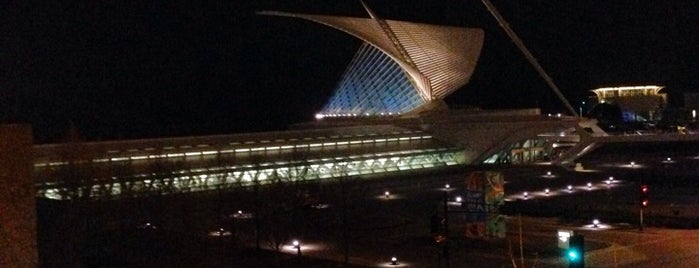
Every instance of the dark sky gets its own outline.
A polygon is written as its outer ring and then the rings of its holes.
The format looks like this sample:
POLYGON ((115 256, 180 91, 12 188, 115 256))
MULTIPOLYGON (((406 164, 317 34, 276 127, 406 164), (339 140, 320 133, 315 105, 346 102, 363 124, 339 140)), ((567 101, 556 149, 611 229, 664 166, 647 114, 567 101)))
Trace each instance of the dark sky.
MULTIPOLYGON (((297 0, 239 1, 4 1, 0 3, 0 110, 4 122, 25 122, 33 125, 37 142, 53 142, 62 138, 71 122, 85 138, 91 140, 217 134, 285 129, 288 124, 310 120, 326 101, 360 43, 357 39, 331 28, 302 20, 255 15, 255 11, 272 10, 367 17, 358 1, 297 0)), ((665 84, 673 102, 681 101, 681 92, 699 90, 699 1, 616 0, 612 1, 566 0, 492 0, 575 107, 595 87, 634 84, 665 84)), ((366 0, 379 16, 388 19, 483 28, 487 34, 484 48, 471 83, 451 95, 447 100, 451 105, 490 108, 540 107, 546 112, 564 111, 562 106, 479 1, 475 0, 418 1, 366 0)))

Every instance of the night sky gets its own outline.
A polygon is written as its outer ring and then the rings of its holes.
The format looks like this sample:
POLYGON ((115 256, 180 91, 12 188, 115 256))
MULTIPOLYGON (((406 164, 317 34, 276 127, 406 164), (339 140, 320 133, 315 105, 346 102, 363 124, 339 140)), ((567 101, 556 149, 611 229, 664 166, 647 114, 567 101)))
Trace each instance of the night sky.
MULTIPOLYGON (((314 114, 323 106, 360 43, 357 39, 334 29, 303 20, 255 15, 256 11, 267 10, 368 17, 358 1, 297 0, 293 1, 172 1, 5 1, 0 4, 0 110, 3 122, 32 123, 37 143, 62 141, 71 123, 86 140, 101 140, 219 134, 285 129, 288 124, 312 120, 314 114)), ((664 84, 673 104, 680 104, 682 91, 699 91, 699 1, 687 1, 492 0, 575 107, 596 87, 635 84, 664 84)), ((416 1, 366 0, 377 14, 386 19, 482 28, 486 31, 485 44, 471 83, 446 98, 450 105, 459 107, 506 108, 541 107, 544 112, 564 112, 563 106, 516 48, 483 5, 477 0, 416 1)))

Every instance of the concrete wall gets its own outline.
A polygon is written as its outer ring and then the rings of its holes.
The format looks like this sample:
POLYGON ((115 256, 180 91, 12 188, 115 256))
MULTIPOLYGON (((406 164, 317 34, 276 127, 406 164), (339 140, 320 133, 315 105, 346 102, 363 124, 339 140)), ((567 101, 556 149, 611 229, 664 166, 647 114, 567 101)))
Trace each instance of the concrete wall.
POLYGON ((38 261, 36 211, 34 182, 32 175, 33 162, 32 151, 32 134, 31 127, 27 125, 0 125, 0 267, 38 267, 38 261))

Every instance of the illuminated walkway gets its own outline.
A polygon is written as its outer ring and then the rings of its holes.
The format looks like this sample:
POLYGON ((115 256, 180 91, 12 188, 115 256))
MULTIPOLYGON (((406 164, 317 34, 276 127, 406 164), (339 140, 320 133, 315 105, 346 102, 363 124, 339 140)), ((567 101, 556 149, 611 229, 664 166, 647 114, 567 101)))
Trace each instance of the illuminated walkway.
POLYGON ((103 199, 212 190, 264 184, 276 181, 303 181, 375 174, 449 166, 462 163, 459 149, 436 140, 430 134, 387 126, 364 126, 337 129, 277 132, 221 136, 89 143, 71 143, 52 145, 40 145, 35 147, 35 171, 39 197, 54 199, 103 199))
POLYGON ((34 174, 38 197, 60 200, 75 199, 112 199, 204 191, 261 185, 273 182, 291 182, 332 179, 350 176, 364 178, 422 170, 439 169, 451 166, 488 163, 521 164, 540 162, 553 153, 555 145, 570 141, 570 126, 577 122, 574 118, 539 116, 528 111, 494 112, 453 111, 435 116, 346 121, 321 120, 300 130, 212 136, 95 142, 75 142, 34 146, 34 174))

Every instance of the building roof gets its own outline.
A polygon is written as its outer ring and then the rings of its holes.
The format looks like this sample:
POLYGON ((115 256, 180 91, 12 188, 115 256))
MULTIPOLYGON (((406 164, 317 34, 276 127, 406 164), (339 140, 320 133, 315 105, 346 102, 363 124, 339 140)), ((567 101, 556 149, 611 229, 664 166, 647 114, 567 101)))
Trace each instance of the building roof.
POLYGON ((365 42, 346 71, 333 96, 320 114, 322 116, 349 116, 409 113, 434 100, 440 100, 468 82, 475 68, 483 44, 484 34, 483 29, 445 26, 379 19, 367 8, 371 18, 364 18, 301 14, 271 11, 262 12, 259 14, 300 18, 312 21, 338 29, 358 38, 365 42))

